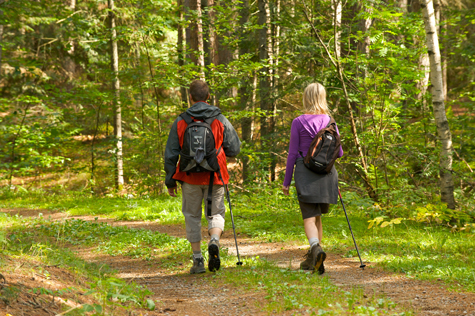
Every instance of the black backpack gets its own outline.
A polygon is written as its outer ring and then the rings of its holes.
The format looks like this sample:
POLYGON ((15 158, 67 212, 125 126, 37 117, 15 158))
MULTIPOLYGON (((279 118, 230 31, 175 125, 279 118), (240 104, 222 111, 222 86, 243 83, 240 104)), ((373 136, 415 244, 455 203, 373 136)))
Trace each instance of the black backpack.
POLYGON ((326 174, 330 173, 339 153, 341 145, 340 137, 336 130, 336 121, 330 116, 330 121, 326 127, 319 131, 313 140, 305 157, 303 155, 301 151, 300 154, 304 159, 304 165, 313 172, 320 174, 326 174))
POLYGON ((183 146, 182 146, 180 154, 181 158, 180 163, 180 171, 189 173, 206 172, 213 172, 219 170, 219 166, 217 156, 222 147, 220 147, 218 152, 215 147, 215 139, 211 127, 211 125, 215 118, 209 118, 202 121, 196 121, 186 112, 180 115, 187 124, 184 134, 183 146))
POLYGON ((224 182, 220 172, 220 168, 217 157, 223 147, 221 145, 217 151, 216 149, 215 138, 212 130, 211 125, 216 118, 209 118, 195 121, 190 115, 185 112, 180 115, 187 124, 184 134, 183 146, 182 146, 180 154, 180 171, 188 173, 210 172, 210 176, 207 199, 207 215, 211 217, 212 194, 214 178, 214 175, 216 171, 224 185, 224 182))

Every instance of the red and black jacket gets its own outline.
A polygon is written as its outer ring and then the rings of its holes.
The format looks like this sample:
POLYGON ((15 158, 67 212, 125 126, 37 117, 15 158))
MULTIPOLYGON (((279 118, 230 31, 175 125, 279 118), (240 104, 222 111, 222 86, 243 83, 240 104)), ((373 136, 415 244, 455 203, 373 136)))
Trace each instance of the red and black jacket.
MULTIPOLYGON (((203 102, 197 102, 185 112, 194 118, 199 119, 215 118, 211 125, 212 131, 215 138, 216 149, 222 148, 218 155, 218 161, 224 184, 219 178, 217 173, 215 173, 214 183, 221 185, 227 184, 229 180, 229 176, 227 168, 226 157, 234 157, 239 154, 241 142, 234 128, 231 124, 221 113, 220 109, 203 102)), ((184 182, 197 185, 209 185, 210 173, 208 172, 192 173, 180 172, 177 166, 179 156, 183 142, 183 138, 187 123, 179 116, 174 122, 170 131, 165 151, 165 163, 166 179, 165 183, 168 188, 172 188, 177 186, 176 181, 184 182)))

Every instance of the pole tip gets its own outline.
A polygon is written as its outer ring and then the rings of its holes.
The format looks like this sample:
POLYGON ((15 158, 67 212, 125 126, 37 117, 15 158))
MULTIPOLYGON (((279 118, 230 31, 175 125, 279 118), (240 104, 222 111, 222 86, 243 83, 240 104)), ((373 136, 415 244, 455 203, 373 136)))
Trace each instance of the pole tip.
POLYGON ((242 266, 243 264, 243 262, 240 262, 240 261, 235 264, 238 266, 242 266))
POLYGON ((361 264, 360 267, 360 268, 364 270, 364 268, 367 266, 365 264, 361 264))

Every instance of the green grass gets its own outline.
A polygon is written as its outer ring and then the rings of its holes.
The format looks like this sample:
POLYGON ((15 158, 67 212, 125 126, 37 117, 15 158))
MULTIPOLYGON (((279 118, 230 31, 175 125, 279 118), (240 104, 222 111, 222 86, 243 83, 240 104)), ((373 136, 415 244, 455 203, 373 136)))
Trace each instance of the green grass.
MULTIPOLYGON (((344 195, 352 226, 363 260, 379 264, 389 270, 404 273, 409 277, 425 280, 441 279, 454 289, 475 292, 475 240, 473 232, 453 230, 445 225, 420 223, 408 219, 397 225, 368 229, 369 220, 388 213, 381 207, 350 192, 344 195)), ((66 224, 50 223, 44 224, 43 233, 52 236, 61 236, 63 242, 97 245, 99 251, 112 255, 125 255, 150 260, 158 257, 164 267, 184 271, 176 263, 190 261, 190 250, 186 240, 144 230, 131 230, 127 228, 69 219, 66 224), (71 234, 63 234, 61 225, 65 225, 71 234)), ((11 208, 53 209, 75 215, 105 215, 118 219, 152 220, 164 224, 184 224, 181 208, 181 199, 164 196, 146 199, 107 197, 99 198, 76 194, 47 196, 39 193, 4 193, 0 197, 0 207, 11 208)), ((306 240, 298 205, 294 196, 286 197, 276 187, 244 193, 231 192, 235 222, 238 231, 263 242, 296 242, 305 245, 306 240)), ((240 270, 235 269, 235 258, 223 250, 223 270, 214 276, 238 286, 248 285, 250 289, 267 291, 268 300, 264 307, 271 312, 288 309, 304 311, 315 302, 306 300, 312 284, 318 284, 319 289, 329 288, 329 292, 342 290, 333 286, 324 278, 317 278, 277 267, 270 262, 254 258, 244 258, 252 261, 240 270), (295 293, 285 298, 273 290, 286 282, 295 286, 295 293), (259 284, 258 275, 265 275, 265 280, 277 280, 266 285, 259 284)), ((326 250, 342 254, 347 257, 357 257, 342 207, 337 205, 323 218, 324 238, 323 244, 326 250)), ((337 313, 350 308, 350 301, 360 292, 356 289, 350 293, 337 294, 343 298, 337 305, 330 303, 321 305, 322 312, 337 313)), ((357 308, 368 309, 360 313, 370 314, 381 305, 386 310, 390 303, 384 298, 375 298, 357 308)), ((411 199, 407 204, 401 202, 393 207, 398 215, 412 216, 410 212, 417 207, 411 199)), ((232 229, 229 212, 227 212, 226 230, 232 229)), ((355 301, 362 301, 359 296, 355 301)))
POLYGON ((274 263, 254 257, 244 259, 244 265, 240 267, 220 269, 212 278, 230 283, 239 288, 249 291, 264 292, 265 302, 262 302, 261 308, 265 310, 271 315, 279 314, 285 311, 293 311, 295 315, 307 314, 312 315, 346 315, 350 314, 361 315, 411 315, 412 311, 400 312, 395 303, 383 296, 377 296, 365 297, 362 288, 355 287, 349 291, 344 290, 340 287, 333 285, 327 277, 322 277, 298 270, 277 267, 274 263))
MULTIPOLYGON (((36 272, 49 278, 48 266, 55 266, 69 270, 74 276, 76 285, 72 288, 59 289, 54 291, 43 288, 38 288, 31 290, 35 293, 47 294, 57 296, 70 292, 78 292, 93 296, 97 303, 92 305, 84 304, 82 308, 76 310, 71 314, 82 315, 88 311, 94 310, 100 315, 113 313, 115 309, 135 309, 139 307, 145 308, 154 304, 151 300, 145 298, 152 293, 146 289, 133 283, 129 283, 114 276, 115 272, 106 265, 101 265, 94 263, 90 263, 78 257, 75 253, 63 245, 69 235, 70 240, 78 232, 65 225, 55 231, 53 227, 56 223, 49 222, 41 218, 33 219, 25 219, 1 214, 0 227, 3 234, 0 238, 3 248, 1 259, 6 259, 10 262, 24 262, 19 266, 7 265, 6 261, 0 260, 0 266, 3 273, 11 273, 24 265, 32 272, 36 272)), ((0 293, 0 297, 4 296, 4 291, 0 293)))

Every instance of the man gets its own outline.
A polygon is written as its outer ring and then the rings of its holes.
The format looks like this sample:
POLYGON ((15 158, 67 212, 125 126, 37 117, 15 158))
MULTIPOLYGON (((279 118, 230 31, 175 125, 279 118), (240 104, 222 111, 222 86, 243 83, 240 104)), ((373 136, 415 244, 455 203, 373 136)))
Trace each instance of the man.
MULTIPOLYGON (((219 239, 224 229, 225 215, 224 197, 225 193, 224 185, 228 183, 229 177, 227 168, 226 157, 234 157, 239 154, 241 142, 235 130, 231 124, 221 113, 220 109, 205 103, 209 97, 209 87, 204 81, 196 80, 190 84, 190 98, 192 106, 175 120, 170 131, 165 152, 166 185, 170 196, 175 197, 178 189, 177 180, 182 186, 182 212, 185 218, 187 238, 191 245, 193 253, 193 265, 189 272, 193 274, 206 272, 200 246, 201 238, 201 226, 202 204, 203 200, 207 203, 207 195, 211 201, 210 214, 206 211, 206 218, 208 222, 208 232, 211 237, 208 247, 209 258, 208 267, 210 271, 216 271, 220 268, 219 239), (184 166, 184 161, 189 164, 189 156, 180 152, 191 142, 184 138, 185 133, 191 133, 187 126, 197 121, 206 123, 210 126, 214 140, 219 170, 213 173, 209 171, 199 172, 192 168, 189 173, 184 166), (212 194, 208 195, 211 178, 212 194), (177 167, 179 156, 180 160, 177 167)), ((193 161, 195 168, 197 162, 193 161)), ((196 161, 202 161, 198 157, 196 161)))

